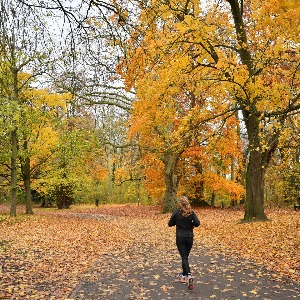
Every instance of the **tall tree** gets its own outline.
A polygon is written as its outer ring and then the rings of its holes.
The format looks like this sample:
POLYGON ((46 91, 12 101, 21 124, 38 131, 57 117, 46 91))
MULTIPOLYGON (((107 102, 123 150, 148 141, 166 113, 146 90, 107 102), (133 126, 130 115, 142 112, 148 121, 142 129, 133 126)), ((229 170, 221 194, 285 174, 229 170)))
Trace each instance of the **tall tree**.
MULTIPOLYGON (((41 61, 48 56, 46 51, 51 52, 48 46, 43 48, 43 44, 40 40, 41 35, 45 38, 45 32, 40 28, 36 27, 42 23, 40 18, 38 23, 32 19, 28 11, 21 5, 3 0, 0 3, 1 7, 0 18, 0 40, 1 66, 1 78, 0 85, 2 97, 6 99, 9 106, 12 108, 10 132, 11 138, 11 163, 10 167, 11 171, 11 208, 10 212, 11 216, 16 216, 17 182, 18 140, 19 127, 20 127, 21 112, 26 101, 22 98, 21 91, 28 87, 30 79, 41 74, 45 66, 41 67, 41 61), (31 70, 31 76, 22 81, 22 74, 26 70, 31 70)), ((30 190, 25 193, 28 198, 26 212, 32 214, 30 190)), ((31 180, 26 180, 26 189, 31 187, 27 185, 31 180)), ((28 159, 25 157, 26 165, 28 169, 28 159)), ((22 145, 27 147, 26 143, 22 145)))
MULTIPOLYGON (((144 7, 138 22, 140 28, 128 43, 135 56, 137 52, 149 54, 150 46, 164 56, 150 64, 140 54, 140 61, 125 67, 127 75, 127 81, 133 83, 145 69, 150 70, 157 65, 169 64, 169 59, 176 51, 181 53, 181 62, 185 57, 187 61, 179 66, 182 72, 199 78, 200 82, 205 82, 215 86, 216 91, 210 91, 215 95, 223 89, 227 91, 231 109, 239 111, 246 129, 249 151, 246 178, 246 207, 243 221, 267 220, 264 210, 264 184, 265 172, 272 156, 277 147, 279 138, 287 119, 291 114, 299 112, 300 105, 299 82, 299 47, 298 38, 299 32, 294 28, 299 28, 299 17, 300 9, 295 1, 243 1, 235 0, 211 1, 202 7, 199 1, 188 0, 186 1, 149 1, 144 7), (156 36, 159 36, 167 36, 160 44, 156 36)), ((223 91, 216 100, 220 103, 225 100, 223 91)))
MULTIPOLYGON (((229 118, 230 114, 229 101, 216 105, 214 94, 215 87, 207 86, 188 74, 182 74, 180 67, 188 61, 192 61, 192 57, 182 57, 180 51, 174 51, 168 58, 155 49, 158 43, 164 44, 167 34, 157 37, 156 43, 150 44, 144 52, 140 47, 126 63, 126 68, 131 69, 126 73, 128 84, 131 76, 135 76, 134 86, 137 93, 137 100, 134 104, 132 116, 130 123, 130 135, 139 137, 139 144, 143 155, 147 156, 150 154, 160 160, 164 166, 165 193, 163 202, 165 211, 169 211, 176 207, 178 190, 180 179, 186 175, 179 170, 190 161, 181 157, 186 152, 192 152, 189 148, 199 149, 199 145, 203 147, 216 136, 224 125, 220 120, 225 114, 229 118), (145 65, 152 66, 146 68, 142 69, 145 65), (159 63, 155 64, 157 59, 159 63)), ((222 133, 227 136, 226 131, 222 133)))
MULTIPOLYGON (((159 22, 150 25, 144 37, 138 44, 134 38, 128 41, 127 57, 119 66, 120 74, 124 75, 128 88, 135 87, 137 94, 133 109, 133 116, 131 122, 131 132, 139 133, 140 147, 147 153, 151 152, 163 162, 165 187, 164 202, 164 211, 169 211, 176 207, 179 179, 187 174, 180 174, 179 166, 187 162, 180 159, 183 153, 190 148, 206 145, 215 136, 219 135, 219 131, 226 123, 222 121, 230 117, 234 111, 225 90, 220 86, 214 85, 204 78, 210 74, 206 71, 200 74, 193 73, 191 68, 196 62, 195 50, 192 45, 182 50, 182 44, 178 42, 174 43, 170 46, 174 35, 178 34, 176 27, 179 23, 175 20, 172 27, 159 22), (220 97, 224 99, 223 103, 219 102, 220 97), (169 48, 165 50, 166 44, 169 48)), ((207 55, 203 55, 203 59, 208 59, 207 55)))
POLYGON ((250 3, 229 0, 230 7, 236 33, 236 42, 235 49, 242 64, 245 73, 242 82, 236 82, 230 73, 230 80, 235 83, 233 91, 238 105, 241 109, 247 132, 250 151, 246 177, 246 205, 244 221, 263 220, 267 218, 264 212, 264 186, 265 172, 270 160, 278 145, 279 137, 289 115, 298 111, 300 107, 299 98, 300 98, 298 78, 299 80, 299 52, 296 48, 297 35, 290 30, 291 23, 299 29, 299 17, 295 23, 292 13, 300 14, 300 8, 291 8, 285 9, 279 5, 278 1, 264 1, 262 6, 258 2, 250 3), (276 30, 269 31, 275 24, 279 24, 276 30), (236 85, 242 83, 242 89, 236 90, 236 85), (258 37, 260 32, 264 39, 258 37))

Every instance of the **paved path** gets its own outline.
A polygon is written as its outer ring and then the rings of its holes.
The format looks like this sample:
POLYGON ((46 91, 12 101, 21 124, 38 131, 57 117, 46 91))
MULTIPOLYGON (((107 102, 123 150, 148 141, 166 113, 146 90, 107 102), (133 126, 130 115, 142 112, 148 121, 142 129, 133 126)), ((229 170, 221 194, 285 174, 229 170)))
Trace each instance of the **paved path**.
POLYGON ((300 299, 300 285, 285 278, 280 278, 278 274, 270 272, 263 267, 242 259, 223 254, 219 250, 210 248, 203 245, 194 245, 190 259, 191 268, 195 279, 195 287, 192 291, 188 291, 187 285, 180 282, 178 276, 180 269, 179 256, 176 249, 171 245, 163 255, 159 250, 136 246, 123 253, 113 253, 101 256, 94 266, 68 298, 76 300, 82 299, 117 300, 163 300, 170 299, 174 300, 181 299, 215 299, 219 300, 232 299, 248 299, 273 300, 300 299))

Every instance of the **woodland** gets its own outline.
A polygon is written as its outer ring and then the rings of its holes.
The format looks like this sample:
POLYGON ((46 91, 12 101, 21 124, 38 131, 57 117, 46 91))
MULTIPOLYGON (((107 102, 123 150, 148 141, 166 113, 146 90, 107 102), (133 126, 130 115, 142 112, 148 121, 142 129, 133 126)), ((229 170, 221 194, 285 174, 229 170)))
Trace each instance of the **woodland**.
POLYGON ((186 194, 195 206, 208 205, 222 208, 243 205, 245 212, 243 222, 268 220, 264 208, 297 205, 300 197, 300 176, 299 115, 300 103, 299 80, 299 2, 295 0, 249 1, 228 0, 208 1, 88 1, 52 1, 1 0, 0 78, 1 124, 0 166, 1 202, 10 205, 10 216, 16 216, 17 204, 26 204, 25 214, 33 214, 33 203, 64 209, 75 203, 137 203, 162 206, 163 212, 170 212, 176 207, 177 195, 186 194))
MULTIPOLYGON (((233 249, 299 282, 299 252, 300 176, 300 0, 148 0, 0 0, 0 260, 6 259, 16 273, 5 273, 5 297, 26 294, 25 289, 40 293, 28 284, 14 281, 14 276, 40 278, 51 264, 56 268, 50 276, 53 281, 53 293, 69 294, 69 289, 99 254, 115 249, 124 250, 129 243, 129 229, 145 217, 144 223, 155 221, 163 227, 169 213, 176 209, 178 196, 186 195, 200 215, 203 208, 205 224, 199 237, 210 243, 221 244, 227 249, 233 249), (105 235, 110 216, 126 217, 109 235, 105 235), (77 218, 77 214, 97 216, 93 220, 77 218), (32 267, 32 274, 26 274, 28 265, 32 267), (99 221, 97 214, 108 216, 99 221), (23 265, 15 266, 15 261, 22 261, 23 265)), ((145 232, 151 243, 156 243, 153 233, 145 232)))

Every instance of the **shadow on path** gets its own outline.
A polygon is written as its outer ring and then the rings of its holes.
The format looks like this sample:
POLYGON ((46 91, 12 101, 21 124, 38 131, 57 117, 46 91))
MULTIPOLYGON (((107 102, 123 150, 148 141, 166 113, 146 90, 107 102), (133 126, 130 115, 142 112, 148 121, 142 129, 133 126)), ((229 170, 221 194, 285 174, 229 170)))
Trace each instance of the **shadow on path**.
POLYGON ((170 249, 164 253, 156 249, 144 248, 136 246, 128 251, 120 253, 113 253, 101 256, 90 271, 82 280, 69 297, 69 299, 79 300, 80 299, 133 300, 196 299, 215 299, 219 300, 226 299, 248 299, 273 300, 300 299, 300 285, 288 279, 283 278, 261 266, 256 265, 252 262, 222 254, 219 250, 209 248, 203 245, 195 245, 189 258, 195 282, 195 288, 189 292, 187 285, 180 282, 178 275, 180 271, 180 259, 176 248, 170 249))

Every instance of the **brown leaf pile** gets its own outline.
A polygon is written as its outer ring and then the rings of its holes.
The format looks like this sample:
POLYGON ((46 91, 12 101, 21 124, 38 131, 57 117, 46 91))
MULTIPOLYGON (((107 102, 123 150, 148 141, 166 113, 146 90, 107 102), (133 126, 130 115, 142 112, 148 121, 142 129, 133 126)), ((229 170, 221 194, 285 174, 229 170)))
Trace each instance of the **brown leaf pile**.
POLYGON ((87 218, 82 218, 72 215, 72 210, 62 214, 56 214, 51 213, 40 215, 38 211, 35 216, 21 216, 14 219, 2 217, 0 225, 0 294, 0 299, 18 299, 63 299, 62 295, 67 296, 80 279, 82 275, 88 271, 98 257, 103 253, 126 246, 123 242, 127 234, 116 224, 112 227, 106 220, 87 218))
POLYGON ((300 212, 289 209, 275 209, 267 210, 267 215, 270 221, 247 223, 242 224, 238 221, 243 218, 244 211, 230 210, 207 209, 205 210, 197 210, 200 216, 202 223, 198 238, 207 244, 220 244, 224 251, 229 250, 238 251, 239 255, 265 265, 268 269, 277 271, 281 275, 288 277, 300 282, 300 212))
MULTIPOLYGON (((164 251, 174 239, 174 229, 167 229, 168 215, 161 215, 161 207, 151 207, 131 205, 102 205, 97 208, 90 206, 75 206, 71 209, 62 211, 41 209, 35 209, 35 215, 31 216, 19 215, 15 218, 10 218, 7 214, 8 207, 0 207, 0 299, 65 299, 84 275, 93 265, 97 258, 105 253, 130 251, 130 247, 135 243, 135 236, 143 237, 145 246, 154 247, 159 251, 164 251), (158 232, 163 232, 164 238, 161 238, 158 232)), ((266 212, 271 222, 244 224, 237 223, 243 216, 243 212, 234 210, 204 209, 195 209, 202 223, 195 231, 196 242, 203 243, 216 247, 229 254, 233 253, 261 263, 285 276, 300 282, 299 246, 300 242, 300 213, 289 210, 271 210, 266 212)))

